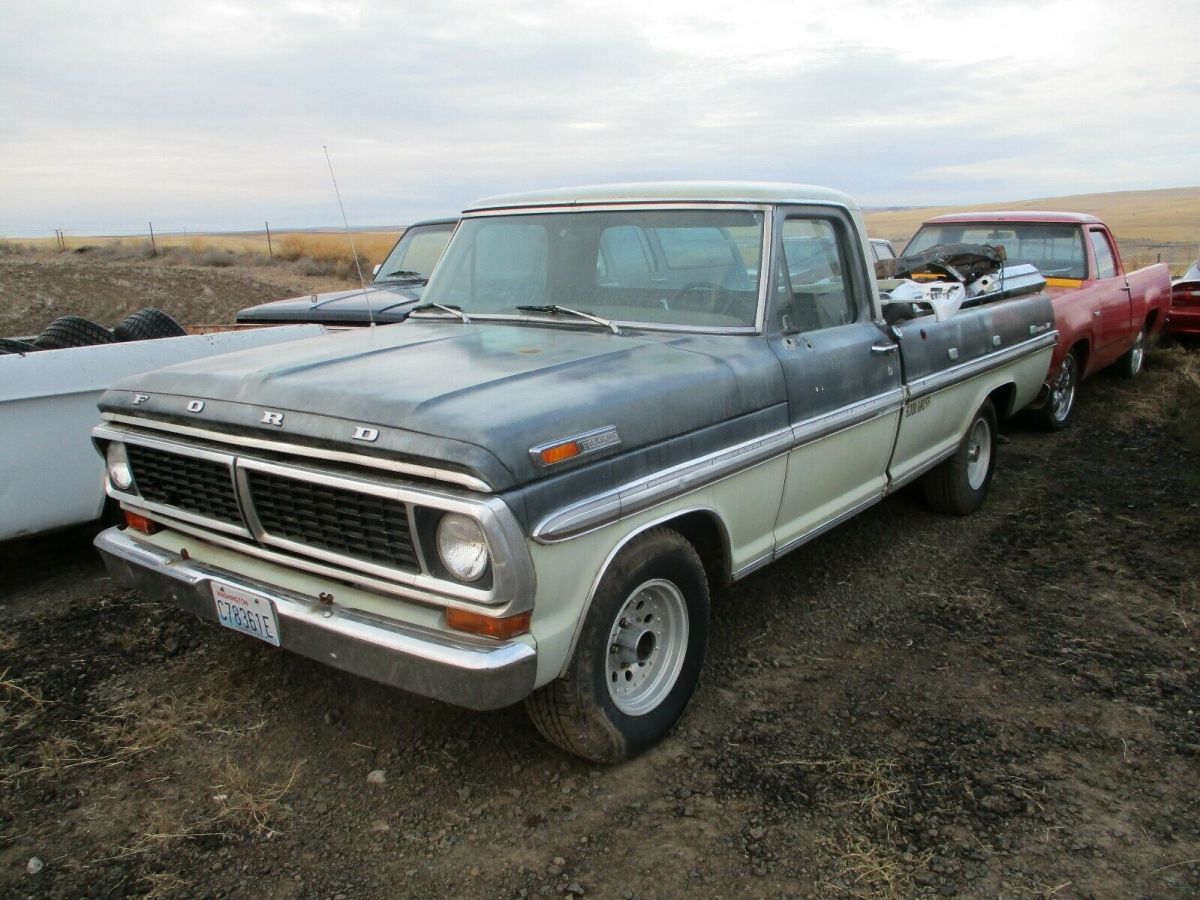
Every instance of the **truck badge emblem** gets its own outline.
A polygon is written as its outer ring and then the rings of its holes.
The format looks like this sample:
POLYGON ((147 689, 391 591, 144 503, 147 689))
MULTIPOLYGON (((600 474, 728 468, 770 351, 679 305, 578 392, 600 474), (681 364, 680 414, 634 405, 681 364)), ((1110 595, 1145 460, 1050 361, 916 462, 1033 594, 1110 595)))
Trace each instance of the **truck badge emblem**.
POLYGON ((132 403, 135 405, 140 405, 146 402, 150 399, 149 395, 137 393, 133 395, 132 403))
POLYGON ((379 435, 378 429, 361 426, 356 426, 353 433, 353 439, 358 440, 372 442, 376 441, 379 435))
POLYGON ((203 400, 193 399, 187 405, 187 411, 194 413, 199 413, 203 411, 205 404, 203 400))
POLYGON ((264 410, 259 423, 266 424, 282 427, 284 419, 284 413, 272 411, 264 410))

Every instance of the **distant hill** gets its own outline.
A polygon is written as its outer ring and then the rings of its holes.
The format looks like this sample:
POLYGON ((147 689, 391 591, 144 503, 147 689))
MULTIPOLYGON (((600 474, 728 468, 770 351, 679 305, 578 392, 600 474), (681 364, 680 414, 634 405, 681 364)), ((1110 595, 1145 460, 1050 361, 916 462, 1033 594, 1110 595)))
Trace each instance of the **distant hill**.
POLYGON ((962 206, 929 207, 873 211, 865 214, 869 235, 893 240, 899 250, 925 219, 937 215, 959 211, 1048 210, 1088 213, 1098 216, 1110 226, 1122 247, 1134 248, 1142 257, 1152 248, 1163 248, 1163 258, 1196 258, 1200 253, 1200 186, 1155 190, 1113 192, 962 206))

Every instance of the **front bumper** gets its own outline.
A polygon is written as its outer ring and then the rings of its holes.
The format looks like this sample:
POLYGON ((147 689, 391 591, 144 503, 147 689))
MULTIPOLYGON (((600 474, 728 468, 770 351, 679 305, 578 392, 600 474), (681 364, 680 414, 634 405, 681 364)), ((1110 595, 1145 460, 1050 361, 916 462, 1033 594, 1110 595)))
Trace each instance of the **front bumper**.
POLYGON ((495 709, 520 701, 533 691, 538 656, 535 647, 520 641, 500 641, 447 634, 378 617, 337 606, 325 606, 312 599, 218 569, 138 541, 119 528, 109 528, 96 537, 95 544, 111 574, 124 583, 213 622, 218 622, 212 591, 213 580, 269 597, 277 615, 282 647, 334 667, 394 687, 470 709, 495 709))

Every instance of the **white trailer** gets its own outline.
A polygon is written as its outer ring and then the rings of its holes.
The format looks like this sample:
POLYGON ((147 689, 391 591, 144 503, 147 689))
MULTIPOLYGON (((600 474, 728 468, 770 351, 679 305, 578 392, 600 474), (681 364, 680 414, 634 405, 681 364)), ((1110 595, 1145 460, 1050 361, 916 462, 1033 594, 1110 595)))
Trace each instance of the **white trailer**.
POLYGON ((90 431, 101 420, 96 403, 104 390, 119 379, 177 363, 234 351, 259 347, 325 334, 329 329, 313 324, 217 331, 183 336, 24 353, 0 354, 0 542, 99 519, 105 504, 103 461, 93 447, 90 431))

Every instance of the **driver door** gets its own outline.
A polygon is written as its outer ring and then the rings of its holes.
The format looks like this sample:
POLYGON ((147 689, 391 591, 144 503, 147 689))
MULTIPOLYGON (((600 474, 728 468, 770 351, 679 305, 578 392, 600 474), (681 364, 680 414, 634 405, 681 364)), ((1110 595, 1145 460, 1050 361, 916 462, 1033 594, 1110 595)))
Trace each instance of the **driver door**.
POLYGON ((795 447, 789 452, 782 498, 775 530, 777 556, 881 497, 886 483, 886 469, 895 441, 903 399, 898 347, 875 321, 862 243, 853 221, 845 211, 825 208, 789 208, 777 217, 768 340, 784 371, 795 447))

